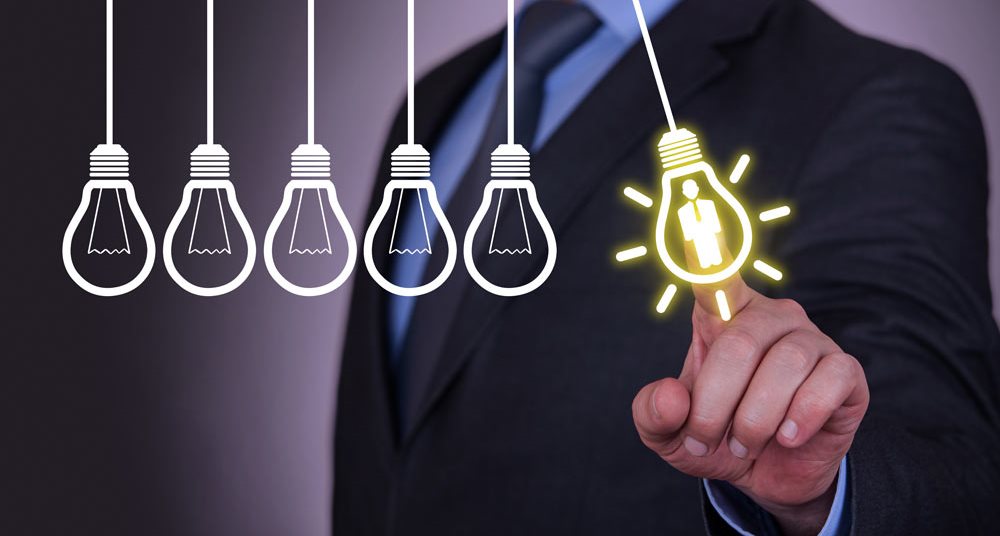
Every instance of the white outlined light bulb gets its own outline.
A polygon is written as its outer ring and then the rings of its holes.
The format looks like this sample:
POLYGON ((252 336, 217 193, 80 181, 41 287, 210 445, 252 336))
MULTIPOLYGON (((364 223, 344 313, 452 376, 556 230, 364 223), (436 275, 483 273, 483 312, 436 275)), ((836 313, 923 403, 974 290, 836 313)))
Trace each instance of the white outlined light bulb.
POLYGON ((184 188, 180 205, 166 231, 163 247, 164 264, 171 278, 182 288, 192 294, 205 297, 219 296, 235 290, 250 276, 256 260, 256 246, 253 233, 238 203, 234 186, 230 179, 230 157, 228 152, 214 141, 214 0, 206 0, 206 143, 198 146, 191 154, 191 179, 184 188), (208 285, 192 282, 190 278, 182 274, 174 259, 174 242, 181 224, 187 220, 188 214, 192 214, 190 233, 185 229, 181 236, 187 246, 182 248, 185 262, 197 258, 218 260, 217 265, 225 265, 239 252, 246 255, 237 274, 224 283, 208 285), (238 228, 234 229, 228 224, 227 208, 238 228), (245 249, 234 247, 234 239, 245 242, 245 249))
POLYGON ((419 296, 430 292, 440 287, 453 271, 457 256, 457 247, 454 233, 439 203, 434 185, 430 180, 430 155, 421 145, 404 144, 398 147, 391 155, 391 174, 393 178, 385 187, 382 201, 364 237, 364 260, 370 275, 383 289, 400 296, 419 296), (442 271, 428 282, 415 287, 400 286, 390 281, 380 271, 375 261, 373 248, 377 232, 387 221, 392 224, 388 255, 447 255, 442 271), (402 229, 399 223, 402 213, 400 209, 408 194, 417 196, 416 204, 422 215, 426 242, 415 248, 395 243, 402 229), (435 218, 445 239, 446 252, 441 252, 439 247, 432 249, 430 235, 428 231, 428 218, 435 218), (393 199, 397 199, 397 208, 391 218, 387 218, 393 199))
POLYGON ((330 154, 320 145, 300 145, 292 155, 292 179, 286 186, 281 204, 265 236, 264 247, 265 264, 272 277, 282 288, 296 295, 310 297, 324 295, 342 286, 352 272, 357 259, 357 246, 353 231, 338 201, 335 187, 330 178, 330 154), (282 274, 275 260, 276 248, 290 256, 307 257, 334 256, 335 252, 331 239, 331 232, 338 231, 344 235, 347 246, 346 260, 342 268, 325 283, 317 286, 304 286, 292 282, 282 274), (317 242, 302 237, 300 221, 304 206, 318 215, 324 240, 317 242), (290 215, 293 204, 295 208, 291 234, 287 242, 275 242, 278 230, 290 215), (327 219, 327 208, 336 217, 332 222, 327 219))
POLYGON ((397 147, 391 156, 391 179, 385 188, 382 201, 365 234, 363 254, 366 266, 371 276, 383 289, 400 296, 418 296, 429 293, 442 285, 452 273, 456 262, 457 250, 455 235, 438 200, 434 185, 430 180, 430 155, 423 146, 415 143, 414 99, 415 93, 414 56, 414 0, 407 0, 407 143, 397 147), (397 208, 391 220, 392 224, 387 253, 389 257, 403 255, 446 255, 442 270, 428 282, 413 287, 397 285, 380 272, 374 258, 374 249, 375 238, 383 224, 390 220, 386 217, 395 197, 397 208), (419 210, 422 218, 424 240, 411 244, 396 241, 406 232, 399 224, 404 204, 413 204, 412 210, 419 210), (432 238, 429 218, 435 218, 445 239, 446 252, 440 252, 440 244, 432 249, 432 238), (407 197, 417 196, 413 203, 406 203, 407 197))
POLYGON ((168 227, 164 238, 163 253, 164 263, 172 279, 183 289, 198 296, 211 297, 225 294, 239 287, 249 276, 255 263, 256 247, 252 230, 238 203, 233 183, 229 179, 229 155, 220 145, 204 144, 198 146, 191 156, 191 180, 185 185, 181 203, 168 227), (193 283, 179 271, 175 263, 173 249, 180 225, 193 210, 191 231, 182 233, 181 239, 186 241, 185 254, 190 255, 228 257, 234 254, 232 239, 244 239, 246 244, 246 257, 239 273, 225 283, 213 286, 204 286, 193 283), (225 205, 229 207, 239 229, 230 229, 226 221, 225 205), (206 210, 202 215, 203 205, 206 210))
POLYGON ((511 297, 527 294, 539 288, 550 276, 555 266, 557 249, 554 233, 540 206, 534 186, 530 179, 530 154, 523 146, 515 143, 515 91, 514 80, 515 72, 514 0, 507 1, 507 144, 500 145, 491 155, 491 180, 485 188, 482 202, 467 230, 464 241, 463 254, 466 267, 470 275, 484 290, 499 296, 511 297), (505 255, 535 255, 536 251, 532 248, 528 219, 529 213, 546 239, 546 258, 540 273, 527 283, 513 287, 500 286, 486 278, 476 264, 476 256, 473 250, 477 234, 493 203, 494 194, 497 196, 486 260, 505 255), (501 231, 501 241, 506 238, 509 242, 497 243, 498 228, 503 220, 501 210, 512 203, 516 203, 515 214, 520 216, 520 227, 512 232, 514 238, 504 237, 501 231), (525 211, 525 197, 529 210, 525 211))
POLYGON ((291 181, 286 185, 280 207, 266 233, 264 243, 264 255, 266 267, 274 280, 287 291, 300 296, 313 297, 329 293, 343 285, 351 274, 356 263, 357 246, 353 231, 338 201, 335 187, 331 179, 331 154, 321 145, 315 143, 315 0, 307 0, 308 21, 307 92, 307 144, 300 145, 291 155, 291 181), (321 284, 300 284, 292 282, 282 270, 280 265, 290 260, 311 261, 294 263, 294 268, 306 267, 313 271, 322 271, 321 284), (343 234, 346 244, 346 258, 342 268, 337 268, 338 262, 332 260, 335 254, 331 232, 343 234), (294 203, 295 209, 290 225, 291 229, 286 243, 284 235, 276 242, 279 233, 289 216, 294 203), (331 265, 334 267, 328 278, 326 273, 331 265), (282 263, 276 262, 277 252, 282 263))
POLYGON ((534 186, 530 179, 530 155, 521 145, 505 144, 498 147, 491 155, 491 180, 485 188, 482 202, 471 223, 465 237, 463 250, 464 260, 470 276, 484 289, 496 295, 508 297, 524 295, 537 289, 546 281, 553 271, 557 256, 557 246, 554 233, 539 204, 534 186), (476 235, 489 214, 492 228, 486 259, 499 255, 534 255, 537 251, 532 248, 529 234, 528 213, 535 219, 546 240, 546 258, 543 268, 536 277, 527 283, 514 287, 501 286, 488 280, 477 267, 473 247, 476 235), (512 210, 519 213, 524 233, 522 243, 519 239, 511 248, 496 244, 497 228, 501 221, 501 211, 504 202, 517 204, 512 210), (494 196, 498 196, 494 213, 490 214, 494 196))
POLYGON ((129 157, 127 152, 113 141, 114 94, 113 73, 113 0, 106 1, 106 143, 96 147, 90 155, 90 179, 84 187, 82 199, 65 232, 62 247, 63 264, 68 274, 81 289, 98 296, 111 297, 126 294, 141 285, 151 272, 155 258, 155 243, 152 232, 138 205, 134 189, 129 179, 129 157), (141 267, 132 279, 120 285, 106 286, 94 284, 81 274, 74 259, 73 246, 74 239, 89 208, 96 190, 96 199, 87 242, 86 256, 99 255, 114 257, 132 257, 134 241, 129 239, 127 222, 133 220, 141 231, 145 249, 145 258, 141 267), (110 232, 94 236, 99 228, 110 232), (123 191, 125 195, 125 204, 121 201, 123 191), (104 217, 100 217, 103 208, 104 217))
POLYGON ((84 290, 97 296, 114 297, 130 292, 142 284, 151 272, 155 258, 155 241, 151 230, 138 204, 132 183, 128 180, 129 172, 128 154, 121 146, 112 144, 101 144, 91 154, 90 179, 84 187, 81 201, 65 232, 62 247, 64 266, 73 281, 84 290), (77 270, 73 253, 73 240, 90 207, 95 190, 97 197, 88 231, 89 235, 86 251, 87 255, 129 256, 133 255, 133 244, 128 235, 126 212, 130 212, 141 231, 145 246, 145 260, 135 277, 121 285, 110 287, 100 286, 89 281, 77 270), (110 234, 116 238, 110 242, 95 242, 95 231, 100 226, 110 226, 114 231, 110 234), (99 222, 103 204, 109 204, 111 211, 105 210, 104 218, 99 222), (123 205, 122 192, 126 200, 123 205))

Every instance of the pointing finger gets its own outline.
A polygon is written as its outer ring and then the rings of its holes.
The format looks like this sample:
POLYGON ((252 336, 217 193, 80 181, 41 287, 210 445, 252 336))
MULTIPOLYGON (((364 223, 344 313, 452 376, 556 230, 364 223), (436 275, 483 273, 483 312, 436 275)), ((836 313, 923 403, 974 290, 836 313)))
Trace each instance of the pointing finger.
MULTIPOLYGON (((727 321, 736 315, 750 304, 759 294, 748 286, 738 272, 728 278, 715 284, 693 284, 693 290, 697 304, 704 310, 727 321)), ((697 252, 691 242, 685 242, 685 253, 688 266, 699 266, 699 261, 697 252)), ((720 239, 719 244, 724 265, 728 265, 732 261, 732 257, 724 243, 720 239)))

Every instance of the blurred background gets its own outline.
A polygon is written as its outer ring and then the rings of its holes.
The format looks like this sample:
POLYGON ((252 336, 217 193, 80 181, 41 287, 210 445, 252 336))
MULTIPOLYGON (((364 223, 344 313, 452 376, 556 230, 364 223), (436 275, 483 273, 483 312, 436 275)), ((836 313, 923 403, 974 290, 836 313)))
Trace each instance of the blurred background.
MULTIPOLYGON (((349 289, 316 300, 291 296, 271 281, 260 257, 253 275, 241 289, 218 300, 192 297, 174 286, 159 259, 147 284, 123 298, 103 299, 84 294, 65 276, 58 247, 87 177, 87 155, 104 137, 104 1, 63 1, 6 4, 0 26, 2 69, 0 119, 7 189, 2 196, 2 308, 0 492, 0 534, 321 536, 328 534, 331 487, 331 438, 339 354, 349 289)), ((260 240, 282 197, 290 151, 305 140, 306 0, 216 0, 216 139, 233 154, 233 177, 244 210, 260 240)), ((143 209, 159 241, 188 178, 188 153, 204 139, 204 1, 174 0, 167 2, 118 2, 116 9, 116 138, 132 154, 132 177, 143 209)), ((405 1, 319 2, 317 11, 318 140, 334 153, 334 181, 358 236, 387 127, 405 92, 405 1)), ((1000 156, 1000 76, 995 59, 1000 4, 992 0, 820 0, 821 5, 856 30, 923 51, 955 68, 970 85, 984 117, 993 162, 1000 156)), ((422 0, 417 3, 417 67, 421 72, 504 24, 505 2, 422 0)), ((994 293, 1000 283, 1000 203, 994 194, 991 204, 994 293)), ((992 165, 993 191, 1000 189, 1000 171, 992 165)))

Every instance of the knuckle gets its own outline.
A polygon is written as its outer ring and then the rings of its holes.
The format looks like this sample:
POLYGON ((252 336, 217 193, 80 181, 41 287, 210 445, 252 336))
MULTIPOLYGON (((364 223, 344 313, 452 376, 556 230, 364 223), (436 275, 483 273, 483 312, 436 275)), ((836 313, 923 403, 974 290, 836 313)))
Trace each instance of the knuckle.
POLYGON ((859 373, 861 368, 860 364, 855 358, 848 354, 842 352, 838 352, 827 356, 828 365, 835 375, 839 377, 852 377, 859 373))
POLYGON ((836 410, 838 405, 831 393, 827 392, 814 391, 810 391, 802 394, 796 405, 798 412, 804 415, 812 416, 826 414, 836 410))
POLYGON ((743 444, 748 446, 757 445, 765 442, 771 434, 770 427, 763 415, 756 411, 740 409, 734 419, 733 426, 733 433, 743 444))
POLYGON ((776 365, 790 373, 800 375, 811 369, 812 365, 814 352, 810 350, 806 344, 801 341, 792 339, 778 341, 772 351, 772 358, 776 365))
POLYGON ((719 355, 725 358, 731 358, 739 360, 745 359, 758 351, 759 343, 755 335, 743 327, 734 326, 721 334, 715 342, 714 346, 719 348, 719 355))
POLYGON ((778 319, 774 311, 762 304, 760 305, 751 304, 739 313, 739 322, 733 324, 731 329, 735 328, 749 329, 754 326, 766 325, 774 323, 778 319))
POLYGON ((782 315, 787 317, 790 316, 805 318, 807 317, 804 309, 797 301, 790 299, 777 299, 775 305, 777 311, 782 315))
POLYGON ((690 414, 686 427, 696 435, 705 438, 715 435, 721 427, 721 420, 712 415, 702 412, 698 412, 690 414))

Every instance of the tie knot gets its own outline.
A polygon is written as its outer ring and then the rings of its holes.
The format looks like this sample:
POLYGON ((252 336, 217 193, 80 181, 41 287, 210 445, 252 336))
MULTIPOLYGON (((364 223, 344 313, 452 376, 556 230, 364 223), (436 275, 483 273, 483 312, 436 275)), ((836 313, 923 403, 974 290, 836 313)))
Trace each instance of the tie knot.
POLYGON ((515 64, 518 68, 531 70, 539 74, 546 74, 554 68, 571 52, 588 38, 601 24, 600 20, 585 6, 577 2, 550 0, 542 0, 529 5, 522 14, 515 36, 515 64))

